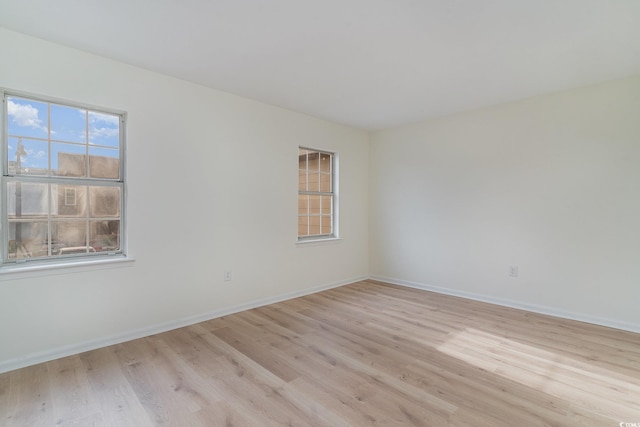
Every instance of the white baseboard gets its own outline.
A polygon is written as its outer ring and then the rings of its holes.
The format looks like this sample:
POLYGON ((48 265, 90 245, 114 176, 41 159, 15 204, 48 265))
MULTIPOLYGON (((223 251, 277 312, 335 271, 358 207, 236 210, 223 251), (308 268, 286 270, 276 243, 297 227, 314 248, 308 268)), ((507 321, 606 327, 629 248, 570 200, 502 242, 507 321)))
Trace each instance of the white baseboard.
POLYGON ((372 275, 370 279, 397 285, 429 291, 441 294, 449 295, 493 304, 561 318, 583 322, 627 331, 636 333, 640 333, 640 325, 633 323, 587 315, 587 314, 565 311, 558 308, 527 303, 503 298, 499 298, 452 289, 433 286, 425 284, 394 278, 372 275))
POLYGON ((25 356, 0 362, 0 373, 2 373, 72 355, 160 333, 243 311, 319 292, 364 280, 369 277, 364 276, 342 281, 326 284, 265 298, 255 300, 245 303, 212 311, 189 317, 133 330, 118 334, 63 346, 50 350, 25 355, 25 356))

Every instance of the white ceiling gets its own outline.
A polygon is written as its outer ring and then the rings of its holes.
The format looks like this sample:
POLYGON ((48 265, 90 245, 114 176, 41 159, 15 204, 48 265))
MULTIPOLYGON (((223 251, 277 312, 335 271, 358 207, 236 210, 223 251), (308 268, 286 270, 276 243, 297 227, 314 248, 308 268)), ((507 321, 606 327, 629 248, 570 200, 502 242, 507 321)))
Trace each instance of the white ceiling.
POLYGON ((447 114, 640 73, 640 0, 179 0, 0 0, 0 26, 274 105, 365 129, 382 129, 447 114))

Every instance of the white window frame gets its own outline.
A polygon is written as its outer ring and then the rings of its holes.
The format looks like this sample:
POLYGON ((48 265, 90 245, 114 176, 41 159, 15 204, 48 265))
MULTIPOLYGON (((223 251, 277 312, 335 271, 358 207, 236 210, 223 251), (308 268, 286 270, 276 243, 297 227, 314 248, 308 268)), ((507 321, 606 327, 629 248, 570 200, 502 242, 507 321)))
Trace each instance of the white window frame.
MULTIPOLYGON (((331 177, 331 192, 312 191, 300 190, 299 185, 299 174, 300 170, 298 166, 298 196, 303 195, 331 196, 332 204, 332 210, 331 215, 332 226, 331 233, 327 234, 311 235, 300 236, 297 231, 297 239, 298 243, 303 243, 333 240, 339 239, 339 185, 338 175, 339 167, 339 157, 337 152, 324 149, 315 148, 304 146, 299 146, 297 153, 298 165, 299 165, 300 150, 306 150, 330 155, 332 159, 330 175, 331 177)), ((301 216, 298 204, 297 219, 301 216)), ((307 214, 308 219, 313 215, 307 214)), ((308 173, 305 181, 308 181, 308 173)))
MULTIPOLYGON (((77 265, 108 262, 126 258, 126 176, 126 155, 125 146, 127 114, 122 111, 29 93, 0 88, 2 103, 0 134, 0 159, 1 163, 0 190, 1 205, 0 212, 0 273, 35 268, 62 267, 66 265, 77 265), (115 179, 109 178, 79 177, 58 176, 50 173, 46 175, 26 175, 10 173, 8 155, 9 137, 8 133, 9 125, 8 104, 7 100, 12 97, 19 98, 47 104, 80 109, 95 113, 119 116, 119 178, 115 179), (8 182, 13 182, 47 184, 49 189, 49 203, 52 207, 57 202, 52 198, 51 189, 55 186, 95 186, 120 189, 119 224, 119 249, 111 251, 91 251, 89 244, 89 213, 81 219, 87 221, 87 252, 68 255, 56 255, 50 242, 47 256, 28 258, 9 258, 9 216, 7 198, 8 182)), ((46 140, 50 148, 53 139, 49 130, 46 140)), ((49 212, 49 243, 51 235, 51 212, 49 212)), ((89 162, 88 151, 90 144, 87 138, 87 162, 89 162)), ((47 127, 51 128, 51 123, 48 119, 47 127)), ((65 188, 64 202, 67 201, 65 188)), ((85 197, 90 198, 88 193, 85 197)))

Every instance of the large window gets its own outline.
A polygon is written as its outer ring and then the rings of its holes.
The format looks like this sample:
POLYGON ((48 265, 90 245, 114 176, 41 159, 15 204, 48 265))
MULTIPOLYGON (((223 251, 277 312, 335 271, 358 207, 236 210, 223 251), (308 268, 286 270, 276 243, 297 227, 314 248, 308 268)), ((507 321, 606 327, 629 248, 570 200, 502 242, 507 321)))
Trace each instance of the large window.
POLYGON ((302 241, 336 237, 336 186, 335 180, 336 158, 335 153, 300 147, 298 159, 299 176, 298 197, 298 239, 302 241))
POLYGON ((124 133, 124 114, 74 104, 3 92, 2 173, 1 193, 2 201, 2 240, 0 248, 3 265, 25 262, 38 262, 68 258, 108 256, 123 253, 124 169, 123 165, 124 133))

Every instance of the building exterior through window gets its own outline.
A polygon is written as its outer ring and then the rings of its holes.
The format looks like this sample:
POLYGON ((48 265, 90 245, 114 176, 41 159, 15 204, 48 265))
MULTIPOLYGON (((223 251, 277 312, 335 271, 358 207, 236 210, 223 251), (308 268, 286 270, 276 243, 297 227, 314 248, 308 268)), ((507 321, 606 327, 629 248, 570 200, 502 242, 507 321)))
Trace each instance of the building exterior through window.
POLYGON ((298 157, 299 183, 298 192, 298 241, 336 237, 336 225, 335 210, 336 202, 335 179, 335 153, 300 147, 298 157))
POLYGON ((21 262, 69 257, 122 254, 122 246, 124 181, 122 164, 124 115, 94 110, 78 106, 4 94, 6 132, 3 138, 3 159, 2 193, 4 209, 2 213, 3 263, 21 262))

